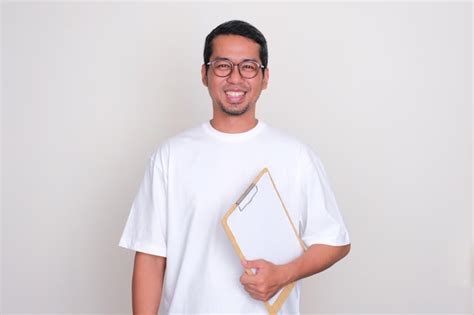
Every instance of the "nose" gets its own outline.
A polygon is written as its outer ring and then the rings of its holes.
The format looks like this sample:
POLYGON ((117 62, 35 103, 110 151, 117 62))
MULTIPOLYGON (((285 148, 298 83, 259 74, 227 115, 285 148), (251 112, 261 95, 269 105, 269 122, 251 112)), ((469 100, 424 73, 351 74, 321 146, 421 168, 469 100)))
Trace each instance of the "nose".
POLYGON ((242 76, 241 76, 237 65, 233 65, 233 68, 230 74, 227 79, 228 82, 230 83, 234 83, 234 84, 242 81, 243 80, 242 76))

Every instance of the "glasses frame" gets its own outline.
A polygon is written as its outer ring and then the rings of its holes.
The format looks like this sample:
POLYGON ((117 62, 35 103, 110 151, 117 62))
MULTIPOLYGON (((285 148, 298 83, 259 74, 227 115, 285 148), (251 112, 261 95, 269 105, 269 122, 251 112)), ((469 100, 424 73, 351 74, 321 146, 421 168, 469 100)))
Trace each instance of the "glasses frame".
POLYGON ((242 78, 249 79, 255 78, 258 74, 258 70, 256 71, 254 76, 250 77, 243 76, 240 67, 241 64, 244 63, 249 62, 253 63, 257 65, 259 69, 265 69, 265 66, 260 64, 257 62, 253 60, 244 60, 237 64, 233 63, 231 60, 223 58, 219 58, 212 61, 210 61, 205 65, 212 68, 214 74, 219 77, 223 77, 223 78, 231 76, 233 71, 236 65, 239 72, 239 74, 242 78), (220 61, 224 61, 229 62, 232 66, 232 67, 228 75, 223 76, 216 73, 216 69, 213 66, 214 63, 220 61))

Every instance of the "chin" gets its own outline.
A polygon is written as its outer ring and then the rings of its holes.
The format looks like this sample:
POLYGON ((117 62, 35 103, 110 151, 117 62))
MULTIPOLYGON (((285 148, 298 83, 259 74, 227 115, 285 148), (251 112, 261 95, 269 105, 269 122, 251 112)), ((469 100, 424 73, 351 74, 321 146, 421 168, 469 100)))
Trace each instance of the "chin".
POLYGON ((232 106, 226 106, 222 104, 220 104, 220 107, 223 112, 229 115, 235 116, 239 116, 245 114, 248 110, 250 106, 249 104, 242 106, 244 107, 232 108, 232 106))

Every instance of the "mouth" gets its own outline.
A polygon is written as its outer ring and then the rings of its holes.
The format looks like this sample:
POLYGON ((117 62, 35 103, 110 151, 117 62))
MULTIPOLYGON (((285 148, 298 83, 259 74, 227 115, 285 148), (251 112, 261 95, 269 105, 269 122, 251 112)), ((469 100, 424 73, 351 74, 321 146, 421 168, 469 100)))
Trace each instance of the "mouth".
POLYGON ((227 90, 226 92, 225 90, 226 97, 228 102, 233 104, 237 104, 242 102, 246 93, 245 91, 239 90, 227 90))

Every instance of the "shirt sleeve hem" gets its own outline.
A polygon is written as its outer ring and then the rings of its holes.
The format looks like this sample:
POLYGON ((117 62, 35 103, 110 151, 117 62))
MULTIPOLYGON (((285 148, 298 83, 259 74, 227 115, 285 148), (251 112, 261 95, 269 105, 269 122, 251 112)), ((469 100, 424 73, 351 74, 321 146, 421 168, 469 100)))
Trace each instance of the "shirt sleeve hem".
POLYGON ((157 256, 166 257, 166 248, 164 247, 157 246, 155 245, 145 244, 124 239, 121 239, 118 246, 126 249, 133 250, 137 252, 140 252, 157 256))
POLYGON ((332 238, 314 237, 304 237, 303 240, 306 245, 308 247, 315 244, 320 244, 334 246, 340 246, 347 245, 351 243, 349 238, 348 236, 344 236, 336 239, 332 238))

